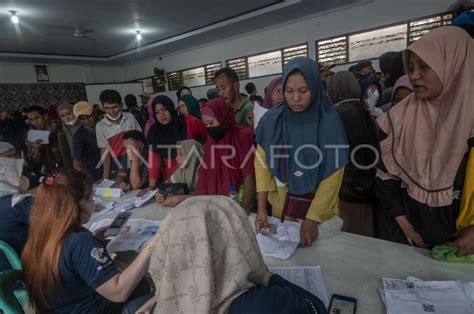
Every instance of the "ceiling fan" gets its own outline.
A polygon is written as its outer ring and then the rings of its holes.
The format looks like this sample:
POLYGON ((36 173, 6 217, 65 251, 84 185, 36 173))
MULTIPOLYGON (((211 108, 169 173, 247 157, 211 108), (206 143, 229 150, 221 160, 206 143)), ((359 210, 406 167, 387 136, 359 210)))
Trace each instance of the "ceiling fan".
POLYGON ((54 36, 70 36, 72 35, 73 37, 87 39, 92 41, 96 41, 96 39, 85 34, 89 34, 95 31, 93 30, 87 30, 83 29, 76 25, 73 33, 61 33, 47 34, 45 35, 54 36))

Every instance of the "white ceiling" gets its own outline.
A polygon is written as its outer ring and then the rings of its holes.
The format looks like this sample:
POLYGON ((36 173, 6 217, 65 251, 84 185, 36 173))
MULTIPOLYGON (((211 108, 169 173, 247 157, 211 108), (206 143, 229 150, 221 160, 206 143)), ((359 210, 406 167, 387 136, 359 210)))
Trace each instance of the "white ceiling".
POLYGON ((166 1, 150 0, 113 0, 91 1, 63 0, 0 0, 0 61, 30 61, 79 62, 113 64, 123 64, 157 56, 219 40, 297 19, 365 1, 357 0, 334 0, 328 1, 306 0, 243 0, 233 1, 211 0, 170 0, 166 1), (95 31, 87 35, 98 39, 93 41, 72 36, 76 25, 95 31), (10 10, 16 10, 21 24, 15 25, 10 22, 10 10), (141 30, 143 38, 138 45, 135 30, 141 30), (62 33, 71 35, 61 36, 53 35, 62 33))

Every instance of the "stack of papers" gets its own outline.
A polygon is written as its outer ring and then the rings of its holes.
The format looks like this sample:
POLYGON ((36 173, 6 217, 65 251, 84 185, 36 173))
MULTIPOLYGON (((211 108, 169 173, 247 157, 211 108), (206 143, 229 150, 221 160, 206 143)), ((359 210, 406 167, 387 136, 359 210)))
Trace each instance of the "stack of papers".
MULTIPOLYGON (((123 228, 123 230, 130 229, 125 234, 120 233, 109 242, 107 246, 107 250, 109 254, 124 251, 139 251, 142 245, 146 243, 157 231, 161 221, 156 221, 141 219, 130 219, 123 228)), ((113 219, 104 219, 95 223, 90 227, 90 231, 93 232, 102 227, 108 226, 112 223, 113 219)))
POLYGON ((115 204, 115 209, 121 212, 131 209, 131 208, 140 207, 154 197, 158 190, 153 190, 155 191, 150 191, 144 194, 143 196, 139 197, 135 196, 135 197, 128 198, 122 201, 115 204))
POLYGON ((104 180, 100 182, 97 186, 97 187, 106 188, 111 188, 115 183, 116 185, 116 182, 112 180, 106 179, 102 179, 104 180))
POLYGON ((408 276, 406 280, 383 278, 384 289, 379 291, 387 310, 388 314, 404 313, 405 314, 425 314, 429 313, 446 314, 456 313, 457 314, 470 314, 474 313, 474 283, 462 283, 458 281, 424 281, 408 276))
POLYGON ((275 274, 277 274, 296 285, 310 292, 314 295, 318 297, 325 305, 327 308, 329 305, 329 300, 327 292, 321 270, 319 266, 315 267, 274 267, 269 268, 269 271, 275 274))
POLYGON ((117 188, 111 188, 97 187, 96 186, 94 195, 107 198, 109 197, 113 197, 117 198, 125 195, 123 191, 121 189, 117 188))
POLYGON ((300 223, 291 221, 285 221, 282 223, 279 218, 269 217, 268 222, 270 228, 270 232, 261 232, 256 236, 262 255, 279 258, 285 261, 293 254, 300 242, 300 223))
POLYGON ((91 214, 91 219, 96 219, 106 214, 114 209, 114 202, 110 201, 106 201, 100 198, 93 197, 93 201, 94 199, 95 211, 91 214))
MULTIPOLYGON (((133 208, 142 206, 151 199, 152 199, 157 192, 157 190, 146 193, 140 197, 135 196, 131 197, 115 202, 111 201, 107 201, 99 197, 94 197, 94 201, 96 209, 94 213, 92 214, 91 219, 96 219, 101 216, 104 215, 113 210, 120 212, 126 211, 133 208)), ((104 188, 97 187, 96 191, 102 189, 104 188)), ((109 190, 115 190, 114 188, 109 190)), ((110 188, 105 188, 106 189, 110 188)))

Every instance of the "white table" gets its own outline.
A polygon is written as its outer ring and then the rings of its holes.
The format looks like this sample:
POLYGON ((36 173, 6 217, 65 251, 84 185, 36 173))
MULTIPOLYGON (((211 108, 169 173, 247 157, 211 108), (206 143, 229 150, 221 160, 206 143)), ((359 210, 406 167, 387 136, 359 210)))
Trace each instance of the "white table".
MULTIPOLYGON (((321 266, 322 271, 329 297, 334 293, 355 297, 357 301, 357 314, 385 313, 385 308, 378 294, 378 289, 383 288, 382 277, 405 279, 408 275, 424 280, 457 280, 474 282, 474 266, 469 264, 456 264, 439 262, 431 258, 429 250, 416 248, 375 239, 342 232, 331 239, 316 241, 311 248, 298 248, 295 253, 290 259, 283 261, 275 258, 265 257, 265 261, 269 267, 302 266, 321 266)), ((133 209, 131 218, 144 218, 152 220, 163 220, 171 209, 163 207, 153 201, 151 201, 142 207, 133 209)), ((116 213, 111 213, 99 219, 115 217, 116 213)), ((252 214, 249 218, 252 224, 256 216, 252 214)))

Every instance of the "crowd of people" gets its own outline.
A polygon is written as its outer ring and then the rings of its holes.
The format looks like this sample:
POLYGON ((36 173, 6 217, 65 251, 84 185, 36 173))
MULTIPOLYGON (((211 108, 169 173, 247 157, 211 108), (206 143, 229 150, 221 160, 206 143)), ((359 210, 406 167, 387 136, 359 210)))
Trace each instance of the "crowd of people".
MULTIPOLYGON (((332 72, 332 66, 318 64, 306 56, 294 58, 284 67, 282 75, 271 80, 261 98, 252 82, 245 86, 248 95, 243 96, 237 73, 229 67, 215 73, 216 89, 209 90, 205 98, 197 99, 190 88, 184 86, 176 94, 176 102, 164 95, 141 95, 141 107, 133 95, 126 95, 124 111, 121 96, 116 90, 104 90, 100 96, 104 117, 98 118, 99 110, 85 101, 57 107, 59 122, 53 122, 44 107, 34 106, 25 109, 26 121, 18 114, 2 114, 3 141, 0 145, 0 158, 24 158, 21 187, 6 181, 0 199, 0 239, 10 244, 21 258, 31 304, 40 312, 101 312, 134 311, 153 297, 152 293, 137 295, 133 293, 149 269, 157 288, 154 298, 158 312, 184 312, 198 309, 203 312, 324 313, 316 297, 267 271, 255 240, 255 233, 268 229, 268 216, 301 221, 300 240, 302 246, 311 246, 318 238, 318 225, 336 216, 343 218, 343 231, 424 248, 445 244, 457 248, 457 256, 474 255, 474 114, 473 110, 474 46, 470 33, 457 26, 444 26, 431 31, 401 52, 387 52, 380 57, 381 76, 369 61, 361 61, 346 71, 332 72), (138 190, 142 193, 158 189, 155 201, 166 207, 175 207, 162 223, 157 235, 148 242, 129 266, 119 271, 107 252, 102 233, 93 234, 83 227, 93 212, 92 183, 111 178, 122 191, 138 190), (49 131, 49 143, 27 141, 28 129, 49 131), (186 192, 170 196, 161 189, 163 185, 186 185, 186 192), (253 119, 256 106, 268 109, 257 125, 253 119), (254 231, 248 226, 247 217, 252 212, 256 213, 254 231), (196 273, 190 267, 193 262, 207 270, 196 273), (178 261, 186 261, 187 269, 176 269, 178 261), (190 242, 207 237, 213 238, 190 246, 190 242), (192 233, 196 238, 180 241, 192 233), (197 288, 197 299, 191 296, 197 288)), ((10 267, 0 252, 0 272, 10 267)))

